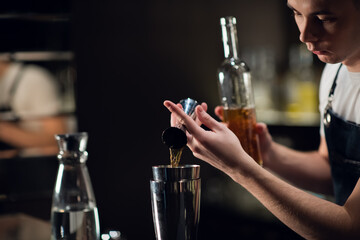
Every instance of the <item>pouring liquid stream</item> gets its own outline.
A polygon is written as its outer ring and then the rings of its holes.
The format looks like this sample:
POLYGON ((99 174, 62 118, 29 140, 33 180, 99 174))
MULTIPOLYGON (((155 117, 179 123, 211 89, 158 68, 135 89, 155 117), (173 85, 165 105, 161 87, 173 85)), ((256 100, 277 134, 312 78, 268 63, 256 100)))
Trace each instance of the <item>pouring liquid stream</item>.
POLYGON ((171 167, 178 167, 179 165, 179 164, 184 147, 180 147, 182 148, 169 148, 170 154, 170 163, 171 167))

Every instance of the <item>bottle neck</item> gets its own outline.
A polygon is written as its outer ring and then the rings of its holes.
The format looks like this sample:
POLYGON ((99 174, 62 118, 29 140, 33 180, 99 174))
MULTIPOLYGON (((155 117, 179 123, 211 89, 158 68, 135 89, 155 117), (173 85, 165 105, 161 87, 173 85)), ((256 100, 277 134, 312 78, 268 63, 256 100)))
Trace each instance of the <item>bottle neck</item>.
POLYGON ((229 59, 232 58, 237 59, 239 58, 238 53, 238 43, 236 25, 236 20, 233 18, 224 18, 222 22, 221 23, 222 37, 224 50, 224 54, 225 58, 229 59))
POLYGON ((77 151, 60 151, 57 157, 59 158, 60 163, 73 165, 80 164, 85 164, 85 161, 86 163, 88 157, 88 153, 85 151, 81 152, 77 151))

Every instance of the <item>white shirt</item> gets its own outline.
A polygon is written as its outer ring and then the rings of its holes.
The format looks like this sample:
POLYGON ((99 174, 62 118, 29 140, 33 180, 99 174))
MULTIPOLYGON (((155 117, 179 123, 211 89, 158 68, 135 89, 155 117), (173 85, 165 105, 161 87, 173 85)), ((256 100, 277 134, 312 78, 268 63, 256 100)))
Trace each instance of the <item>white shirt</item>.
MULTIPOLYGON (((334 98, 332 104, 333 111, 346 120, 359 124, 360 124, 360 72, 349 72, 344 64, 340 71, 338 76, 337 83, 334 94, 334 98)), ((319 91, 319 108, 321 116, 321 123, 320 134, 324 137, 324 131, 323 120, 324 110, 328 102, 328 98, 330 90, 334 80, 335 76, 340 64, 326 64, 321 79, 319 91)))
POLYGON ((40 117, 54 115, 59 113, 61 105, 58 88, 55 80, 51 74, 44 69, 35 65, 28 65, 24 66, 19 63, 13 63, 9 68, 3 77, 0 81, 0 105, 9 103, 12 110, 16 116, 23 120, 32 119, 40 117), (22 70, 19 82, 16 86, 12 97, 10 97, 10 91, 18 74, 22 70))
MULTIPOLYGON (((23 65, 19 63, 12 63, 4 75, 0 80, 0 106, 6 105, 10 107, 13 114, 21 120, 16 124, 24 130, 34 132, 42 130, 42 125, 40 120, 42 117, 53 116, 59 114, 61 110, 61 100, 57 83, 53 76, 46 69, 33 65, 23 65), (15 88, 12 96, 11 97, 10 90, 15 84, 15 88), (17 84, 15 82, 20 71, 21 75, 17 84)), ((40 153, 38 148, 24 148, 19 154, 22 156, 27 156, 36 155, 40 153)))

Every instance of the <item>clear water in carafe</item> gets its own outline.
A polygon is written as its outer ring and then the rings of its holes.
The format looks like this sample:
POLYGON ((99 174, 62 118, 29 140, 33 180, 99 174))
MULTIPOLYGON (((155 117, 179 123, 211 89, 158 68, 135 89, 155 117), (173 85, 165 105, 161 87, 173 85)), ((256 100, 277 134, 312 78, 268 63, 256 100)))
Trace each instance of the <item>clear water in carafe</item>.
POLYGON ((100 236, 100 232, 98 218, 98 211, 96 207, 92 209, 88 209, 77 211, 78 210, 72 211, 57 209, 53 209, 52 214, 53 229, 52 232, 51 240, 98 240, 100 236))

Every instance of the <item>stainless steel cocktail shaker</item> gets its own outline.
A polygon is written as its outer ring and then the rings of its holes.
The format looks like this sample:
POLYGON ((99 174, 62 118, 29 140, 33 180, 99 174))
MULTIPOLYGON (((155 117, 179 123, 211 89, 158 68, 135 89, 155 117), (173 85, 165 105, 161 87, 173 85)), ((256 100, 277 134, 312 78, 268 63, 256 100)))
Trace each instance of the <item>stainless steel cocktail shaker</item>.
POLYGON ((196 240, 197 236, 200 213, 200 194, 201 190, 200 169, 200 165, 184 165, 176 167, 172 167, 169 165, 152 166, 153 178, 150 182, 152 209, 156 240, 196 240))

